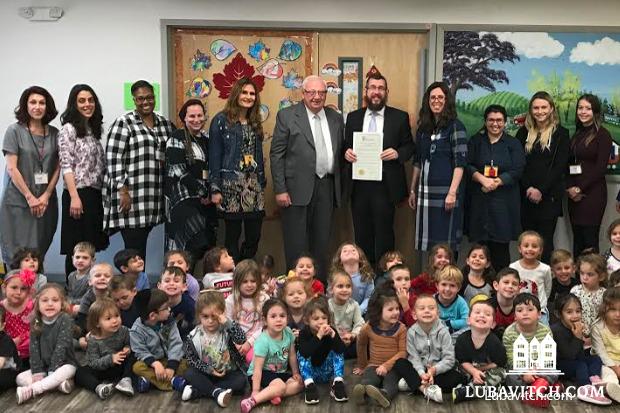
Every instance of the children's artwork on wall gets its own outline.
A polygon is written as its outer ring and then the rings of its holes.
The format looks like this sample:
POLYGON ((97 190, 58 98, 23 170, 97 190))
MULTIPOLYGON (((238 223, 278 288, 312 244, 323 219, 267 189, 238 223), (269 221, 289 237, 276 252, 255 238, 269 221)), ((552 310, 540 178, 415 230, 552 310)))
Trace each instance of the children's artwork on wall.
POLYGON ((287 39, 283 42, 278 56, 281 60, 290 61, 295 61, 301 56, 302 52, 302 46, 298 43, 292 40, 287 39))
POLYGON ((261 122, 265 122, 269 117, 270 112, 269 109, 268 105, 264 104, 261 104, 260 106, 260 110, 261 122))
POLYGON ((282 110, 283 109, 291 106, 296 103, 289 98, 288 97, 281 100, 280 99, 278 110, 282 110))
POLYGON ((226 40, 221 39, 217 39, 212 42, 210 46, 211 53, 215 56, 218 61, 226 60, 233 52, 237 50, 235 46, 230 42, 226 40))
POLYGON ((381 76, 381 73, 375 65, 372 65, 366 74, 366 79, 367 79, 372 76, 381 76))
POLYGON ((192 58, 191 63, 191 67, 193 71, 202 71, 210 68, 212 64, 210 56, 207 54, 205 54, 198 49, 197 48, 196 52, 192 58))
POLYGON ((276 79, 280 78, 283 74, 283 67, 277 59, 271 59, 268 60, 262 65, 257 68, 258 72, 268 79, 276 79))
POLYGON ((603 125, 612 135, 614 143, 608 166, 608 173, 620 175, 620 76, 620 33, 548 32, 504 32, 444 31, 443 78, 448 84, 455 97, 459 119, 463 122, 470 134, 483 127, 483 114, 486 107, 493 103, 503 105, 508 113, 507 132, 513 134, 524 124, 530 98, 536 91, 546 90, 554 100, 562 125, 568 128, 572 136, 575 131, 575 115, 577 100, 583 93, 594 93, 601 100, 603 115, 603 125))
POLYGON ((200 77, 197 77, 191 81, 189 86, 186 92, 186 96, 192 98, 205 99, 210 93, 212 88, 210 82, 200 77))
POLYGON ((269 59, 270 48, 268 48, 262 40, 258 40, 258 41, 249 45, 248 50, 249 55, 253 58, 258 62, 262 62, 269 59))
POLYGON ((363 59, 359 57, 350 58, 348 57, 340 57, 338 60, 338 65, 343 75, 339 78, 339 86, 341 93, 339 96, 338 105, 345 119, 349 112, 359 109, 362 105, 363 59))
MULTIPOLYGON (((124 82, 123 88, 124 90, 124 99, 123 97, 124 106, 123 104, 125 110, 135 110, 135 105, 131 91, 131 85, 135 82, 124 82)), ((161 98, 160 89, 160 84, 156 82, 151 82, 154 90, 155 102, 155 111, 160 111, 160 102, 161 98)))
POLYGON ((287 89, 300 89, 302 86, 303 78, 299 75, 295 69, 291 69, 288 73, 283 76, 282 81, 283 86, 287 89))
POLYGON ((331 76, 340 76, 341 72, 341 71, 336 64, 332 63, 326 63, 321 69, 321 73, 322 75, 331 76))
POLYGON ((227 99, 233 86, 236 81, 244 77, 250 78, 255 84, 259 92, 262 91, 264 84, 264 76, 259 74, 254 76, 255 70, 254 66, 250 65, 242 55, 241 53, 238 53, 229 63, 224 66, 223 73, 217 73, 213 75, 213 82, 216 88, 219 92, 219 97, 223 99, 227 99))
POLYGON ((327 88, 327 92, 333 94, 339 95, 342 93, 342 89, 339 87, 337 83, 332 81, 328 81, 327 83, 326 81, 327 88))

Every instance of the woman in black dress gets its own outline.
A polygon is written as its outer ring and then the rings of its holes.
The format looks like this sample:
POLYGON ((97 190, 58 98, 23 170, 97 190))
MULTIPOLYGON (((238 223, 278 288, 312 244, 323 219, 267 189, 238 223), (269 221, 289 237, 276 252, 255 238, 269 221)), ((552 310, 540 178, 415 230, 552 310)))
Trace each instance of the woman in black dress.
POLYGON ((542 257, 542 261, 548 264, 551 253, 554 249, 554 234, 558 217, 562 215, 562 200, 564 196, 565 182, 565 174, 567 169, 569 152, 569 131, 560 125, 560 120, 553 99, 547 92, 539 91, 533 95, 530 101, 525 125, 518 130, 516 136, 524 147, 526 155, 526 165, 520 182, 521 186, 521 219, 523 230, 535 230, 543 237, 544 247, 542 257))

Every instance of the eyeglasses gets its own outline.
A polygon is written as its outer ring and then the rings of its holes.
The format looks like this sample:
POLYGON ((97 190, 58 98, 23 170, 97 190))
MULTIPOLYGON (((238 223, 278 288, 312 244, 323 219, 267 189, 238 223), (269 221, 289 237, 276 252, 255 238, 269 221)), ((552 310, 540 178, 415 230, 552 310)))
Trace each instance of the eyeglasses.
POLYGON ((307 95, 313 96, 318 95, 318 96, 322 97, 326 96, 327 92, 327 91, 308 90, 304 90, 304 93, 309 94, 307 95))
POLYGON ((486 122, 490 124, 502 124, 506 121, 503 119, 487 119, 486 122))
POLYGON ((146 101, 152 102, 155 100, 155 96, 153 95, 148 95, 146 96, 136 96, 134 97, 134 101, 138 103, 143 103, 146 101))
POLYGON ((445 100, 445 96, 431 96, 429 97, 430 101, 438 101, 440 102, 445 100))

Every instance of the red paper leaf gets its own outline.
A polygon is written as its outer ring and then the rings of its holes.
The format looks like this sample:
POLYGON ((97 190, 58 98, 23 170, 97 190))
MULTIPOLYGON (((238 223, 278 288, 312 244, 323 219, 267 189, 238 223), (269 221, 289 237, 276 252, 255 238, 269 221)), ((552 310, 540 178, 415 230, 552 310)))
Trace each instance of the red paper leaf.
POLYGON ((238 80, 244 77, 250 78, 256 84, 257 92, 263 91, 264 83, 264 75, 259 75, 253 76, 255 72, 254 66, 250 65, 242 55, 240 52, 224 67, 223 73, 217 73, 213 75, 213 83, 215 87, 219 92, 219 97, 223 99, 227 99, 234 84, 238 80))

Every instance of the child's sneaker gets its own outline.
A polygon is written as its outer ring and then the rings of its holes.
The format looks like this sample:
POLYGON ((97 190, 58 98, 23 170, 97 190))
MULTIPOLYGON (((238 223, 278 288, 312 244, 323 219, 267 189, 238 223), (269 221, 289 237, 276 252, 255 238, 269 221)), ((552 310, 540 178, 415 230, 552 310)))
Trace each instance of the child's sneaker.
POLYGON ((182 401, 188 401, 192 399, 193 397, 193 389, 192 385, 187 384, 183 389, 181 397, 182 401))
POLYGON ((111 396, 113 391, 113 384, 110 383, 106 384, 103 383, 96 386, 95 392, 100 399, 104 400, 111 396))
POLYGON ((390 401, 387 397, 387 395, 384 390, 378 388, 372 385, 366 385, 366 393, 371 399, 375 400, 378 404, 384 408, 390 407, 390 401))
POLYGON ((175 376, 171 379, 171 383, 172 387, 175 391, 182 392, 183 390, 186 385, 186 380, 181 376, 175 376))
POLYGON ((466 400, 467 400, 467 387, 460 385, 452 389, 452 400, 454 404, 457 404, 466 400))
POLYGON ((316 404, 320 402, 317 386, 312 382, 305 386, 305 403, 309 405, 316 404))
POLYGON ((69 394, 73 391, 74 387, 74 383, 72 379, 67 379, 60 383, 59 387, 58 385, 58 390, 63 393, 65 394, 69 394))
POLYGON ((247 413, 251 411, 252 409, 256 404, 256 402, 253 397, 250 397, 245 399, 241 400, 240 405, 240 409, 241 413, 247 413))
POLYGON ((337 402, 344 402, 348 401, 348 397, 347 395, 345 386, 344 381, 340 380, 336 380, 333 384, 331 388, 330 394, 333 399, 337 402))
POLYGON ((137 378, 137 388, 136 390, 140 393, 145 393, 149 391, 150 387, 150 382, 145 378, 141 376, 137 378))
POLYGON ((443 403, 442 391, 440 387, 435 384, 433 384, 428 386, 424 389, 423 393, 427 401, 431 400, 437 403, 443 403))
POLYGON ((280 396, 276 396, 270 400, 270 403, 275 406, 277 406, 281 404, 282 400, 280 396))
POLYGON ((134 389, 130 377, 124 377, 116 384, 115 389, 119 392, 130 397, 134 395, 134 389))
POLYGON ((360 405, 365 404, 366 388, 366 386, 362 384, 358 384, 354 386, 352 395, 354 402, 358 405, 360 405))
POLYGON ((401 392, 406 392, 411 390, 403 377, 398 382, 398 390, 401 392))
POLYGON ((21 386, 16 388, 17 403, 18 405, 24 403, 33 397, 33 392, 32 387, 28 386, 21 386))
POLYGON ((219 406, 224 408, 228 406, 230 403, 232 395, 232 389, 216 389, 214 392, 214 397, 216 401, 219 406))
POLYGON ((609 405, 613 402, 603 395, 599 393, 597 387, 593 385, 586 385, 578 388, 577 391, 577 398, 582 401, 597 405, 609 405))

